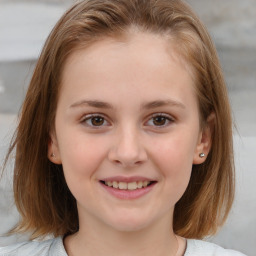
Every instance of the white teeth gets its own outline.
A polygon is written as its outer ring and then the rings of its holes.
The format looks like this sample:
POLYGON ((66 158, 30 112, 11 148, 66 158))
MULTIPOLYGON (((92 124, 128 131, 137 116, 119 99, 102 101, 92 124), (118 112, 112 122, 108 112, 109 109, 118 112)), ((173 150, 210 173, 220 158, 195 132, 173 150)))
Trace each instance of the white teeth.
POLYGON ((143 186, 143 182, 141 181, 140 180, 137 184, 138 189, 139 188, 142 188, 143 186))
POLYGON ((144 181, 132 182, 126 183, 128 182, 109 181, 108 181, 104 184, 110 187, 117 188, 121 190, 134 190, 143 188, 147 187, 150 183, 149 181, 144 181))
POLYGON ((113 186, 114 188, 118 188, 118 182, 117 181, 113 181, 113 186))
POLYGON ((133 190, 137 189, 137 183, 135 182, 130 182, 132 183, 128 183, 128 190, 133 190))
POLYGON ((108 181, 107 184, 108 186, 112 186, 114 184, 110 181, 108 181))
POLYGON ((118 187, 120 189, 124 189, 122 190, 127 189, 128 185, 127 183, 123 182, 119 182, 118 187))
POLYGON ((143 187, 148 187, 146 186, 150 183, 148 181, 144 181, 143 183, 143 187))

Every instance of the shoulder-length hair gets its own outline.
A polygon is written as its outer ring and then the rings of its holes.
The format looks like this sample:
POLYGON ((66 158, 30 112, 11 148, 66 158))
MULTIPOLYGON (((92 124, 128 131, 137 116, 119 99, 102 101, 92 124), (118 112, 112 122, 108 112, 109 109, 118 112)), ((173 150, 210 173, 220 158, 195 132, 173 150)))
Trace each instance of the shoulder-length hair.
POLYGON ((16 206, 21 215, 21 219, 14 231, 32 231, 32 238, 52 234, 56 236, 75 233, 79 228, 76 201, 67 187, 61 165, 56 165, 50 162, 47 156, 50 131, 53 129, 63 67, 68 56, 77 49, 86 47, 94 42, 103 38, 125 35, 132 26, 142 31, 168 36, 181 56, 193 69, 200 114, 202 123, 206 122, 207 118, 211 113, 215 113, 215 120, 212 138, 212 148, 206 160, 202 165, 193 165, 191 179, 187 189, 182 197, 175 206, 173 225, 175 233, 186 238, 201 238, 215 233, 224 222, 230 210, 234 196, 234 174, 231 113, 225 84, 215 48, 206 29, 187 4, 179 0, 85 0, 76 4, 66 12, 58 22, 50 34, 46 42, 36 66, 21 110, 19 124, 6 158, 6 163, 12 151, 16 150, 13 187, 16 206))

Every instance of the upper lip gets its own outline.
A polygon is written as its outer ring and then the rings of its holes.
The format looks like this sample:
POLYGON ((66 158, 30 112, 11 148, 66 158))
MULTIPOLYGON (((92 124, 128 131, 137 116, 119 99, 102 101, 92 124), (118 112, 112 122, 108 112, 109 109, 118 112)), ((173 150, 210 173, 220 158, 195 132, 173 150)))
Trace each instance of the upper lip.
POLYGON ((148 177, 138 176, 133 176, 129 177, 123 176, 112 176, 114 177, 110 177, 102 179, 100 180, 108 182, 109 181, 114 181, 125 182, 130 183, 128 182, 144 181, 155 181, 154 179, 146 178, 148 177))

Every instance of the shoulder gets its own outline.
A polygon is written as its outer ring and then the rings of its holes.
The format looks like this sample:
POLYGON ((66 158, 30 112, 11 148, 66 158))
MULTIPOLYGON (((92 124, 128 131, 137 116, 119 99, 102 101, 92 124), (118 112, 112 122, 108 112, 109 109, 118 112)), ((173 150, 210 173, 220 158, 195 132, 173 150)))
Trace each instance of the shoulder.
POLYGON ((232 250, 228 250, 221 247, 213 243, 208 242, 199 240, 188 239, 187 242, 187 247, 186 252, 184 256, 245 256, 245 255, 239 252, 232 250))
POLYGON ((0 247, 0 256, 22 256, 26 255, 33 256, 67 256, 63 244, 62 239, 63 238, 60 237, 56 238, 43 241, 32 241, 20 243, 13 245, 12 245, 5 247, 0 247))

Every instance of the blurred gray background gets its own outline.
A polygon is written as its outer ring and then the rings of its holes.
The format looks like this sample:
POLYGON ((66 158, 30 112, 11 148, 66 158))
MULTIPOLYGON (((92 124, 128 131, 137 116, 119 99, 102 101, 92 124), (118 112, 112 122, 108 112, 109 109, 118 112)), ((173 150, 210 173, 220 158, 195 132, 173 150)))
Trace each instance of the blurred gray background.
MULTIPOLYGON (((187 0, 207 26, 216 44, 219 55, 225 74, 232 106, 235 124, 237 129, 234 134, 235 148, 235 160, 237 171, 237 191, 235 203, 229 218, 226 224, 214 238, 208 238, 224 247, 238 250, 250 256, 256 256, 256 122, 256 0, 187 0)), ((16 123, 17 115, 28 85, 34 66, 46 37, 57 20, 74 1, 68 0, 0 0, 0 163, 1 163, 16 123)), ((12 174, 11 167, 0 183, 0 234, 2 235, 14 225, 18 218, 18 214, 13 204, 11 184, 12 174)), ((27 239, 26 235, 22 236, 0 237, 0 246, 27 239)))

